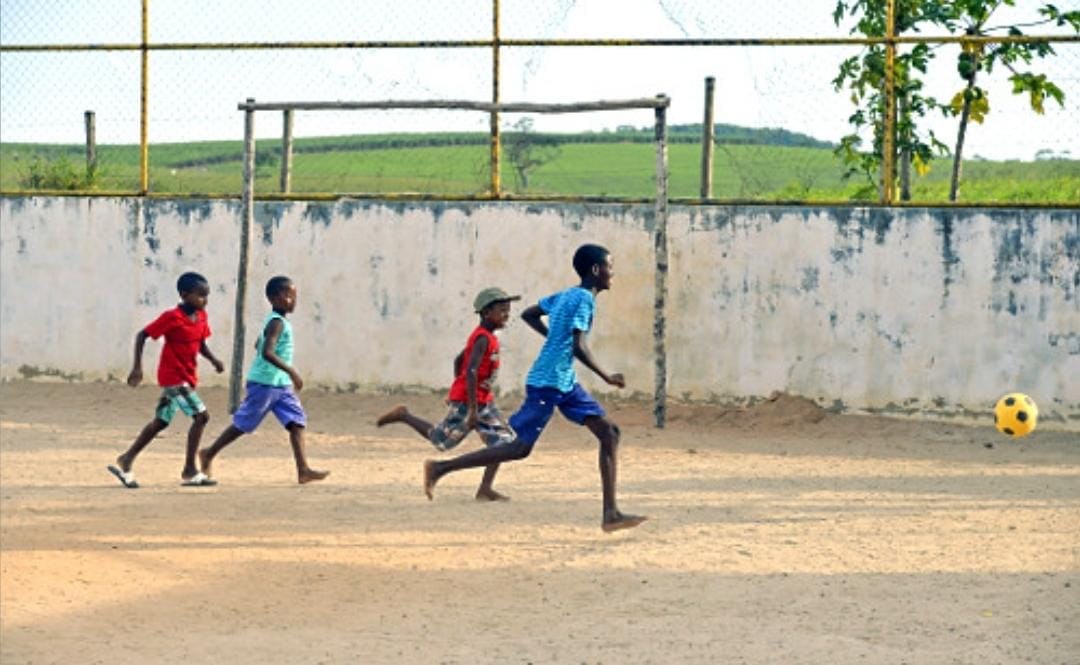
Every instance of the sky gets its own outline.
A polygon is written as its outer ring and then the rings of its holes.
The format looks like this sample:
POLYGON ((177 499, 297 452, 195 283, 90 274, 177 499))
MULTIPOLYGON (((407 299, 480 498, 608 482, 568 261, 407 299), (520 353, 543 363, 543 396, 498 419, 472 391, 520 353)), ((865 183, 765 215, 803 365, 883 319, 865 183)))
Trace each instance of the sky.
MULTIPOLYGON (((850 99, 831 85, 840 62, 860 49, 855 47, 563 47, 504 47, 501 52, 501 101, 561 102, 637 98, 663 93, 672 98, 669 123, 701 123, 706 75, 716 77, 715 122, 758 127, 780 127, 834 142, 849 131, 850 99)), ((261 101, 420 99, 491 100, 492 54, 487 48, 154 52, 150 56, 150 142, 242 139, 244 125, 236 104, 249 97, 261 101)), ((149 11, 150 40, 157 43, 376 40, 487 39, 491 33, 491 0, 295 1, 277 0, 152 0, 149 11)), ((502 38, 846 37, 849 25, 833 25, 833 0, 759 0, 750 11, 742 0, 500 0, 502 38)), ((61 53, 0 53, 0 142, 83 142, 83 110, 95 110, 99 143, 138 143, 140 56, 130 50, 61 53)), ((1008 78, 998 71, 987 80, 992 110, 985 123, 970 129, 966 153, 994 159, 1027 158, 1044 149, 1080 155, 1080 44, 1061 44, 1056 57, 1035 66, 1067 92, 1065 109, 1050 104, 1044 117, 1031 112, 1025 99, 1011 94, 1008 78)), ((140 37, 140 0, 0 0, 0 43, 136 43, 140 37)), ((313 112, 297 115, 296 136, 406 131, 487 130, 488 117, 480 113, 429 111, 313 112)), ((650 110, 534 117, 536 130, 577 131, 652 124, 650 110)), ((949 99, 962 86, 955 71, 956 46, 942 46, 926 79, 929 93, 949 99)), ((1028 21, 1041 2, 1018 0, 1019 8, 1001 13, 999 22, 1028 21)), ((929 124, 947 145, 955 141, 956 121, 934 117, 929 124)), ((280 118, 257 118, 257 135, 268 138, 280 135, 280 118)), ((1058 0, 1061 10, 1080 9, 1080 0, 1058 0)), ((509 126, 520 116, 506 115, 502 124, 509 126)))

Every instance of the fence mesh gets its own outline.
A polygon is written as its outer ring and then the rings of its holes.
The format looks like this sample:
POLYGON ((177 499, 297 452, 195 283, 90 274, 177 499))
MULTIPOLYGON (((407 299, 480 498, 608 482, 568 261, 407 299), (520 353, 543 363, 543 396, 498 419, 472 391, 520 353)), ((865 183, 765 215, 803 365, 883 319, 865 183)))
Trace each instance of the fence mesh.
MULTIPOLYGON (((421 100, 491 100, 496 83, 500 101, 549 103, 669 95, 670 194, 678 198, 700 198, 705 77, 715 78, 713 197, 721 200, 798 201, 876 200, 881 195, 871 171, 848 176, 837 150, 844 136, 856 134, 864 153, 873 147, 871 126, 855 127, 848 121, 857 110, 850 88, 834 86, 842 62, 879 47, 850 43, 793 44, 789 41, 850 39, 857 16, 834 18, 835 0, 758 2, 751 12, 736 0, 626 0, 619 2, 492 0, 404 0, 394 3, 257 1, 159 0, 147 4, 147 192, 154 194, 236 195, 240 189, 243 125, 240 101, 421 100), (495 14, 498 18, 498 80, 493 66, 495 14)), ((0 192, 41 189, 140 193, 142 3, 132 0, 0 0, 0 192), (87 111, 93 111, 96 167, 87 171, 87 111)), ((289 191, 294 194, 403 193, 490 196, 490 119, 481 112, 390 110, 295 113, 289 191)), ((1001 8, 997 23, 1023 26, 1025 33, 1053 36, 1052 52, 1013 69, 1045 76, 1062 92, 1061 103, 1048 96, 1036 114, 1028 94, 1013 94, 1012 71, 1003 66, 978 74, 990 108, 980 122, 968 122, 963 147, 961 201, 1047 203, 1080 201, 1080 43, 1072 26, 1042 23, 1042 1, 1001 8)), ((501 194, 645 198, 655 194, 652 117, 645 111, 573 114, 501 114, 501 194)), ((909 171, 914 201, 938 202, 946 200, 960 120, 932 108, 919 118, 919 130, 941 141, 933 159, 909 171)), ((260 112, 257 119, 258 194, 282 191, 283 115, 260 112)), ((965 85, 957 71, 960 44, 932 43, 926 72, 917 74, 925 95, 946 106, 965 85)), ((1061 12, 1080 11, 1080 0, 1054 3, 1061 12)), ((926 29, 921 35, 949 36, 943 29, 926 29)), ((919 47, 901 42, 900 56, 919 47)))

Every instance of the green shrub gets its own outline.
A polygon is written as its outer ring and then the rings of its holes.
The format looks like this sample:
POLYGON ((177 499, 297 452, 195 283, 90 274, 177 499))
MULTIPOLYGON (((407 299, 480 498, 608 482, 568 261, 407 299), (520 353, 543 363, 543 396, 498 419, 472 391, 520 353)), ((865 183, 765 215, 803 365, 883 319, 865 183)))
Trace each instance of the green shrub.
POLYGON ((64 154, 51 159, 47 159, 37 155, 29 162, 26 172, 19 177, 19 184, 26 189, 53 190, 88 190, 96 187, 99 175, 97 165, 77 166, 64 154))

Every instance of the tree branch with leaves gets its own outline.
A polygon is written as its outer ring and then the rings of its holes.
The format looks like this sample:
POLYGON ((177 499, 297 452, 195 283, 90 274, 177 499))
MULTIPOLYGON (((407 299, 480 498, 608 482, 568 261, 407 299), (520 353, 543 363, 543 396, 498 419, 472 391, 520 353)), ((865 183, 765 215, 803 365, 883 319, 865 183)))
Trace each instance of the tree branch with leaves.
MULTIPOLYGON (((924 94, 922 79, 936 48, 921 43, 897 56, 895 70, 897 151, 902 165, 908 160, 920 176, 929 171, 932 159, 949 154, 948 147, 929 130, 921 130, 928 113, 936 109, 947 117, 958 117, 949 199, 958 199, 964 146, 971 121, 981 123, 990 111, 989 96, 978 73, 989 75, 997 65, 1009 70, 1014 94, 1028 94, 1032 110, 1043 114, 1047 97, 1063 105, 1065 93, 1044 74, 1020 70, 1018 66, 1055 54, 1050 42, 1044 40, 991 42, 978 39, 963 42, 956 66, 964 87, 946 104, 924 94)), ((854 131, 842 139, 836 151, 848 168, 846 177, 862 172, 880 195, 882 187, 896 187, 896 183, 881 183, 885 120, 885 45, 876 44, 868 46, 861 54, 844 60, 833 83, 837 91, 849 87, 856 110, 848 119, 854 131), (860 136, 867 131, 872 132, 873 143, 867 151, 860 136)), ((988 27, 988 22, 1002 5, 1014 6, 1016 0, 895 0, 894 34, 917 33, 924 27, 934 27, 976 38, 1000 36, 1024 37, 1023 28, 1052 25, 1068 26, 1080 34, 1080 11, 1062 11, 1049 2, 1038 9, 1039 20, 1026 23, 988 27)), ((858 18, 852 34, 881 38, 886 35, 887 0, 838 0, 832 17, 838 26, 847 16, 858 18)), ((902 166, 900 180, 907 179, 902 166)), ((903 191, 902 201, 910 197, 903 191)))

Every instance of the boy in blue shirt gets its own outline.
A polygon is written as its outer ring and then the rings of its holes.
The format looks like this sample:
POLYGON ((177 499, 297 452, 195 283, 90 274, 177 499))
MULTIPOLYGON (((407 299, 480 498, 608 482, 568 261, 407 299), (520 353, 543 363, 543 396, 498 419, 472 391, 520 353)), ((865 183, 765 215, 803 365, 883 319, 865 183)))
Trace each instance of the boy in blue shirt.
POLYGON ((616 504, 617 449, 620 433, 618 426, 608 418, 603 408, 577 381, 573 363, 575 357, 611 386, 626 387, 621 373, 607 374, 596 362, 586 344, 586 337, 593 324, 596 294, 611 287, 613 268, 609 251, 599 245, 587 244, 577 248, 572 263, 581 280, 581 284, 543 298, 536 304, 525 309, 521 316, 527 324, 547 338, 527 377, 525 403, 510 417, 510 425, 517 435, 513 442, 488 448, 445 461, 427 460, 424 466, 424 491, 432 500, 435 483, 445 474, 463 469, 489 465, 527 457, 557 407, 566 418, 577 424, 587 426, 598 439, 600 446, 599 464, 603 490, 602 530, 609 532, 634 527, 645 521, 646 517, 620 513, 616 504))
POLYGON ((290 278, 276 275, 267 282, 265 293, 273 309, 265 318, 261 335, 256 345, 257 355, 248 374, 244 400, 234 413, 232 422, 208 449, 199 450, 198 455, 203 475, 210 476, 212 460, 221 450, 244 434, 253 432, 268 413, 272 412, 289 433, 297 470, 299 483, 303 484, 324 479, 330 472, 313 470, 308 464, 304 450, 304 432, 306 425, 306 415, 296 393, 303 388, 303 380, 292 365, 294 344, 291 324, 286 317, 295 310, 298 295, 297 288, 290 278))

